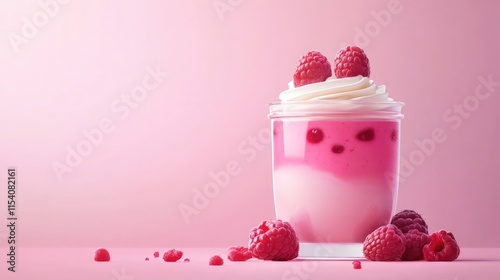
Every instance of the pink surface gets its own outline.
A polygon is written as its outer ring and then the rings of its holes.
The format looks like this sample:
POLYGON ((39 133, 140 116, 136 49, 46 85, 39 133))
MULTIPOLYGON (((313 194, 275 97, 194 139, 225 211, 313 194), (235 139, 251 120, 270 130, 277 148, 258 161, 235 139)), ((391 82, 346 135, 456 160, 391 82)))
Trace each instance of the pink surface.
MULTIPOLYGON (((453 232, 461 245, 467 247, 500 247, 498 215, 500 168, 499 132, 496 122, 499 118, 500 1, 413 1, 405 0, 351 1, 244 1, 226 0, 192 1, 60 1, 47 7, 49 0, 1 1, 0 7, 0 157, 0 224, 4 223, 6 214, 6 169, 12 166, 18 169, 18 245, 20 249, 20 269, 35 265, 35 260, 50 264, 51 255, 26 254, 21 258, 23 247, 153 247, 226 246, 246 243, 249 229, 265 219, 274 217, 267 103, 275 100, 291 79, 296 60, 304 53, 315 48, 332 60, 339 47, 345 43, 361 45, 370 59, 373 79, 380 85, 385 84, 393 97, 406 103, 401 131, 402 173, 398 209, 410 208, 421 212, 433 231, 444 228, 453 232)), ((431 264, 443 269, 441 275, 453 280, 454 271, 471 275, 466 268, 492 269, 493 262, 458 262, 450 264, 431 264)), ((51 268, 69 274, 73 265, 83 265, 67 259, 51 268)), ((260 274, 293 264, 258 264, 260 274)), ((102 278, 109 279, 112 264, 100 266, 102 278)), ((0 247, 5 250, 6 226, 0 226, 0 247)), ((418 264, 396 264, 424 273, 418 264)), ((370 270, 351 271, 348 265, 340 270, 368 275, 370 270)), ((384 268, 390 264, 372 264, 384 268)))
POLYGON ((2 279, 16 280, 33 279, 45 280, 54 279, 68 279, 121 280, 148 279, 152 280, 161 279, 280 279, 285 280, 308 279, 382 279, 386 280, 397 279, 457 280, 468 279, 497 280, 500 273, 500 248, 490 249, 466 248, 462 250, 461 255, 456 261, 450 262, 377 262, 361 261, 362 268, 358 270, 353 268, 352 261, 323 261, 297 260, 285 262, 262 261, 254 259, 244 262, 232 262, 227 259, 225 248, 179 248, 185 253, 182 259, 187 258, 191 259, 189 263, 181 261, 174 263, 166 263, 160 258, 153 258, 153 252, 159 249, 162 254, 166 249, 150 248, 137 249, 125 248, 109 248, 111 258, 110 262, 97 263, 93 261, 94 249, 86 248, 46 248, 32 249, 27 248, 20 251, 23 257, 19 263, 19 267, 17 273, 9 273, 2 269, 0 273, 2 279), (209 257, 219 253, 224 260, 224 266, 208 266, 209 257), (151 259, 145 262, 146 257, 151 259))

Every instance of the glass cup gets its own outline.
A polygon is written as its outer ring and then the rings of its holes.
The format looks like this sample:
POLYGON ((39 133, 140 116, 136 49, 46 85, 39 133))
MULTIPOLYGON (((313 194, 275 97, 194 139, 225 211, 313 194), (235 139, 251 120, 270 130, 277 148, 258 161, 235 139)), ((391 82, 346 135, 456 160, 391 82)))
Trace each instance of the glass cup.
POLYGON ((293 226, 300 241, 299 258, 362 258, 362 244, 366 236, 378 227, 389 223, 396 207, 399 178, 399 158, 401 110, 403 103, 394 101, 378 102, 368 102, 344 100, 320 100, 316 101, 298 101, 278 102, 269 104, 273 136, 273 183, 276 218, 289 222, 293 226))

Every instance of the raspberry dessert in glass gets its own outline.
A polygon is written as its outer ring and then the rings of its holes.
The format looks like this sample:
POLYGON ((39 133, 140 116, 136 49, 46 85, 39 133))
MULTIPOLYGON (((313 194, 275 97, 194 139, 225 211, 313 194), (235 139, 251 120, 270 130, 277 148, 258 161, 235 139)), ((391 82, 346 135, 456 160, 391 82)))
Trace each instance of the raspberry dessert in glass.
POLYGON ((354 46, 348 46, 338 52, 332 67, 325 56, 318 52, 309 52, 300 59, 289 89, 280 94, 280 101, 269 104, 273 136, 273 182, 276 217, 290 223, 295 230, 300 243, 299 258, 358 258, 363 256, 362 243, 369 234, 380 226, 388 224, 395 210, 398 186, 399 162, 399 140, 402 103, 389 98, 384 86, 378 86, 369 78, 370 72, 369 61, 362 49, 354 46))

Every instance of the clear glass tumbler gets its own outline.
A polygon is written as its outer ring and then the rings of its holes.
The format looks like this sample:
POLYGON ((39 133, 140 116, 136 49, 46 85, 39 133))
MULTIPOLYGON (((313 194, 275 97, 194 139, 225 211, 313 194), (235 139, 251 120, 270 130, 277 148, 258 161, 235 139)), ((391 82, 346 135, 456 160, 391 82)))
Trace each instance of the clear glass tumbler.
POLYGON ((374 102, 320 100, 322 101, 298 101, 278 102, 269 104, 273 136, 273 183, 276 218, 290 222, 296 231, 300 242, 299 258, 362 258, 362 244, 366 236, 376 228, 389 222, 396 208, 399 172, 400 123, 402 118, 401 109, 404 104, 396 101, 374 102))

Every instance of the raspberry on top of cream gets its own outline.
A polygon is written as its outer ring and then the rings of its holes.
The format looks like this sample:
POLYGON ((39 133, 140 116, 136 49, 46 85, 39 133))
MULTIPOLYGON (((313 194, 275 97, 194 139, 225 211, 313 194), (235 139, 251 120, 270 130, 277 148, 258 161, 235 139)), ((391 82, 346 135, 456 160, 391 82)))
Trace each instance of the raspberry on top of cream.
POLYGON ((384 85, 378 86, 374 81, 369 79, 371 73, 369 59, 361 48, 354 46, 347 46, 338 51, 333 65, 330 64, 325 56, 318 52, 314 51, 309 52, 299 59, 292 81, 288 84, 288 88, 279 95, 280 102, 270 103, 270 118, 281 116, 328 115, 341 115, 345 117, 355 111, 365 111, 370 113, 365 118, 376 118, 395 117, 390 114, 396 114, 400 119, 404 116, 399 112, 404 104, 393 100, 388 94, 384 85))

